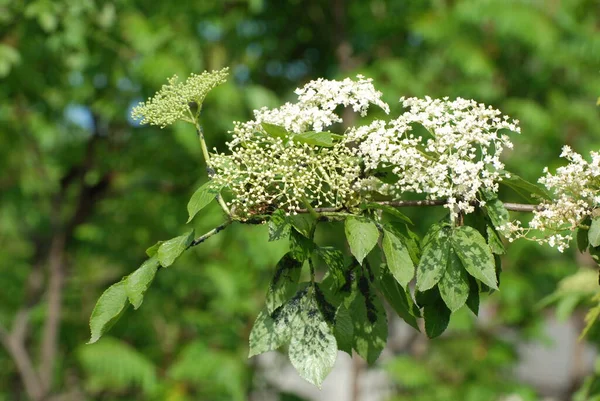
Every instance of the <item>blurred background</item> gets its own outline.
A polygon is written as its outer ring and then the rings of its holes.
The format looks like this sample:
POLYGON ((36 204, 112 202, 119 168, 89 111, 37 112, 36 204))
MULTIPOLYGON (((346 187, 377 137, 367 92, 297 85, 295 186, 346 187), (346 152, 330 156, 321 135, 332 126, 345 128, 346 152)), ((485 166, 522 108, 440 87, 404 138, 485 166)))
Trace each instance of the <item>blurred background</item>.
MULTIPOLYGON (((600 147, 600 119, 596 101, 600 94, 600 5, 597 0, 208 0, 169 2, 142 0, 0 0, 0 353, 0 401, 160 400, 359 401, 444 400, 600 400, 600 363, 594 358, 600 332, 593 329, 585 341, 577 342, 590 296, 597 292, 597 272, 590 258, 571 249, 563 254, 525 242, 512 243, 505 258, 500 291, 486 299, 479 319, 462 310, 453 316, 448 333, 432 342, 399 321, 391 320, 389 346, 373 368, 342 354, 321 392, 299 379, 284 355, 275 353, 247 360, 247 336, 262 305, 274 263, 286 252, 286 241, 267 243, 265 226, 238 226, 227 230, 184 255, 173 267, 160 271, 138 312, 129 310, 105 338, 89 346, 88 316, 102 291, 141 264, 147 246, 185 232, 187 199, 206 178, 194 129, 182 123, 167 129, 140 127, 128 117, 131 106, 153 94, 171 76, 230 66, 230 81, 207 96, 202 119, 209 144, 223 150, 233 121, 251 118, 253 109, 293 100, 293 89, 316 77, 337 78, 362 74, 372 78, 397 116, 400 96, 466 97, 490 104, 521 121, 523 134, 513 138, 516 147, 505 159, 509 169, 534 182, 545 166, 558 167, 561 147, 566 143, 582 154, 600 147)), ((206 231, 222 221, 216 204, 191 223, 198 232, 206 231)), ((411 209, 410 214, 422 235, 433 217, 411 209)), ((320 234, 331 243, 342 242, 336 228, 320 234)), ((515 194, 506 193, 503 199, 519 201, 515 194)))

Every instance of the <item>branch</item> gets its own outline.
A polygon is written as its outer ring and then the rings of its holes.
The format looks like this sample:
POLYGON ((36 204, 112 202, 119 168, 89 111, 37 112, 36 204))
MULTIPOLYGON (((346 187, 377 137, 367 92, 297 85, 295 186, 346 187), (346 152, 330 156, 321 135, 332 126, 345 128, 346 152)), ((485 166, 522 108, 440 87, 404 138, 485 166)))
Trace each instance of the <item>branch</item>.
POLYGON ((201 243, 205 241, 212 236, 216 234, 217 234, 224 229, 234 221, 231 220, 227 220, 227 221, 209 231, 203 235, 195 239, 188 247, 188 249, 201 243))

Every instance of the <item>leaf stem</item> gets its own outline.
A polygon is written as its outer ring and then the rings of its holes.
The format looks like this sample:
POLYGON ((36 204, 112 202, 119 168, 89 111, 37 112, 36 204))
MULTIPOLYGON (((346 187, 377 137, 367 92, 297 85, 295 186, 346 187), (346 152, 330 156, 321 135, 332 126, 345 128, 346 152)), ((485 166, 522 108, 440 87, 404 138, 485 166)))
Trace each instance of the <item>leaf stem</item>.
POLYGON ((188 249, 201 243, 207 240, 207 239, 223 230, 233 222, 233 220, 229 219, 228 220, 199 237, 192 241, 188 247, 188 249))

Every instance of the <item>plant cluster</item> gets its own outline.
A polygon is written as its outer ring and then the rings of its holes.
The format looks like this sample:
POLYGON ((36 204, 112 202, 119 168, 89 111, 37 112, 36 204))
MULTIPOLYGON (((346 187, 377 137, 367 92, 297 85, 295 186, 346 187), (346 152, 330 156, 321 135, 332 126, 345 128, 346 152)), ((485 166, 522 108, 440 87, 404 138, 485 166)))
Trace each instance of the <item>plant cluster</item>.
POLYGON ((451 314, 465 305, 477 315, 480 294, 499 289, 500 256, 505 250, 501 236, 526 236, 519 223, 510 222, 509 210, 535 212, 530 228, 551 232, 543 241, 563 249, 569 236, 555 233, 579 229, 580 249, 600 254, 600 219, 593 213, 598 204, 599 155, 593 152, 590 164, 568 148, 562 153, 572 163, 539 179, 555 196, 505 170, 500 158, 504 149, 513 147, 507 132, 520 132, 518 122, 492 108, 471 100, 401 98, 407 111, 392 121, 375 120, 368 124, 350 127, 344 132, 331 132, 342 120, 338 109, 344 105, 365 116, 371 103, 389 112, 371 81, 360 76, 355 80, 333 81, 318 79, 297 90, 298 100, 275 109, 255 110, 255 120, 235 123, 228 154, 208 153, 198 119, 202 101, 209 89, 224 81, 225 70, 194 76, 184 85, 171 80, 158 94, 133 112, 145 121, 162 127, 179 119, 195 124, 211 179, 194 193, 188 205, 189 220, 208 204, 217 198, 226 216, 224 223, 198 238, 193 231, 147 249, 148 259, 140 268, 109 288, 100 298, 91 316, 92 343, 98 339, 120 316, 129 302, 138 309, 158 269, 170 266, 187 249, 201 243, 233 223, 268 223, 270 241, 289 239, 290 248, 277 265, 266 296, 266 306, 259 315, 250 334, 250 356, 287 346, 290 360, 302 377, 319 387, 334 365, 338 350, 356 352, 371 364, 378 358, 386 343, 388 326, 384 300, 409 324, 433 338, 446 331, 451 314), (412 221, 399 210, 402 206, 443 206, 449 209, 446 217, 430 227, 422 239, 411 230, 412 221), (316 243, 314 237, 318 225, 342 220, 349 252, 316 243), (497 196, 499 186, 504 184, 538 203, 526 205, 504 204, 497 196), (321 281, 317 275, 320 265, 325 267, 321 281), (308 281, 300 281, 306 265, 308 281))

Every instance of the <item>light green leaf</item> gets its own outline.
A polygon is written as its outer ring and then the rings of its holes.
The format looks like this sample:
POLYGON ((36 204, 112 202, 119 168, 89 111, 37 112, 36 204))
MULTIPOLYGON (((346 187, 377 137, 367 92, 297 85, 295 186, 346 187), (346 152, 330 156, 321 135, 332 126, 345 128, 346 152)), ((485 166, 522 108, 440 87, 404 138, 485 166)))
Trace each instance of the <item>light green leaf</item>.
POLYGON ((162 243, 158 249, 157 254, 161 266, 166 267, 172 265, 175 260, 183 253, 192 242, 194 238, 194 230, 192 230, 186 234, 171 239, 162 243))
POLYGON ((312 146, 331 147, 333 146, 333 140, 331 132, 318 132, 311 131, 295 135, 291 138, 296 142, 305 143, 312 146))
POLYGON ((416 284, 419 291, 424 291, 429 289, 436 285, 443 275, 447 265, 448 256, 450 245, 449 233, 450 229, 446 227, 441 227, 433 225, 427 234, 424 243, 424 247, 420 262, 417 268, 417 280, 416 284))
POLYGON ((352 349, 354 333, 354 329, 351 315, 347 308, 343 304, 339 306, 335 316, 335 322, 334 333, 337 343, 338 349, 352 356, 352 349))
POLYGON ((319 388, 326 377, 331 371, 335 363, 337 355, 337 346, 336 339, 331 329, 323 317, 313 296, 309 296, 300 312, 296 325, 293 331, 288 353, 291 362, 301 377, 319 388))
POLYGON ((95 306, 90 319, 90 323, 91 337, 87 344, 94 343, 116 323, 125 310, 127 303, 126 281, 123 280, 109 287, 99 298, 95 306))
POLYGON ((291 331, 284 326, 278 325, 265 308, 259 314, 250 333, 249 340, 249 357, 273 350, 277 349, 289 341, 291 335, 291 331))
POLYGON ((424 307, 424 312, 425 330, 428 337, 433 338, 437 337, 445 331, 449 323, 451 312, 446 306, 442 299, 438 297, 435 301, 425 306, 424 307))
POLYGON ((188 203, 187 208, 189 216, 187 223, 191 221, 196 214, 211 202, 212 202, 219 193, 222 188, 216 188, 214 182, 209 181, 197 189, 190 199, 188 203))
POLYGON ((289 232, 290 226, 286 218, 285 213, 281 210, 276 210, 272 215, 270 219, 268 224, 269 230, 269 241, 274 241, 279 240, 288 236, 289 232))
POLYGON ((533 203, 537 203, 539 201, 534 197, 531 196, 534 195, 541 199, 551 200, 551 197, 546 190, 539 186, 535 184, 531 183, 516 175, 517 174, 510 173, 510 178, 504 177, 499 183, 512 189, 528 201, 533 203))
POLYGON ((414 266, 408 250, 401 240, 392 232, 384 229, 384 233, 383 237, 382 246, 390 272, 403 288, 407 288, 408 283, 413 279, 415 272, 414 266))
POLYGON ((451 248, 449 254, 446 270, 439 282, 438 286, 441 297, 450 310, 453 312, 457 310, 463 306, 467 300, 469 295, 469 279, 468 275, 455 251, 451 248))
POLYGON ((164 241, 158 241, 158 242, 151 246, 152 247, 147 248, 145 252, 146 252, 147 256, 151 258, 156 255, 160 246, 164 241))
POLYGON ((598 293, 591 300, 597 304, 589 310, 585 316, 584 320, 586 324, 579 338, 580 340, 584 338, 592 327, 594 326, 600 317, 600 293, 598 293))
POLYGON ((498 288, 494 257, 490 249, 482 235, 473 227, 465 226, 461 226, 455 228, 452 232, 452 244, 463 265, 469 274, 491 288, 497 290, 498 288))
POLYGON ((298 286, 298 283, 303 263, 296 260, 291 252, 287 252, 277 264, 276 266, 274 275, 269 287, 266 299, 266 305, 269 313, 273 313, 276 309, 282 305, 295 294, 298 286))
POLYGON ((589 243, 592 247, 596 247, 600 246, 600 217, 598 217, 592 220, 588 234, 588 239, 589 243))
POLYGON ((386 213, 406 223, 413 225, 413 223, 410 218, 396 208, 388 205, 384 205, 376 203, 365 203, 367 204, 361 205, 361 209, 374 209, 381 210, 386 213))
POLYGON ((265 132, 272 137, 277 138, 286 139, 289 135, 288 131, 283 127, 276 125, 264 122, 261 125, 265 132))
POLYGON ((387 317, 382 303, 368 283, 366 277, 361 277, 359 285, 361 291, 357 293, 350 307, 354 329, 354 338, 353 347, 360 356, 372 365, 378 358, 387 342, 388 328, 387 317))
POLYGON ((492 223, 496 228, 504 224, 508 221, 510 217, 508 211, 505 207, 502 201, 501 201, 495 196, 490 199, 486 201, 485 208, 492 223))
POLYGON ((379 232, 374 222, 362 217, 348 217, 345 221, 345 233, 351 252, 361 265, 366 255, 376 246, 379 236, 379 232))
POLYGON ((126 290, 127 296, 130 302, 134 307, 137 310, 142 303, 144 294, 153 280, 159 266, 158 259, 155 255, 153 257, 147 260, 135 271, 126 278, 126 290))

